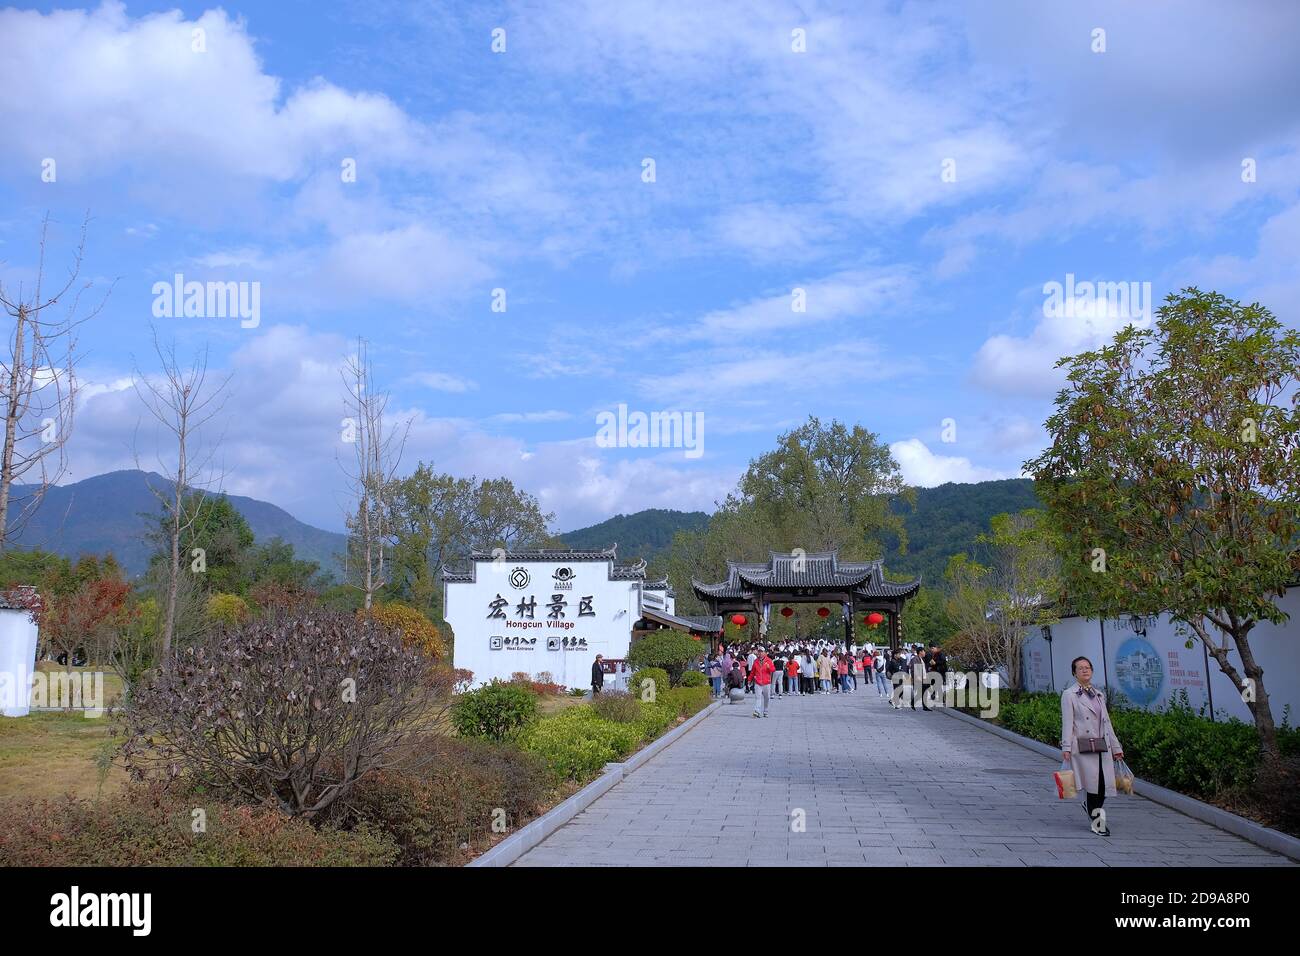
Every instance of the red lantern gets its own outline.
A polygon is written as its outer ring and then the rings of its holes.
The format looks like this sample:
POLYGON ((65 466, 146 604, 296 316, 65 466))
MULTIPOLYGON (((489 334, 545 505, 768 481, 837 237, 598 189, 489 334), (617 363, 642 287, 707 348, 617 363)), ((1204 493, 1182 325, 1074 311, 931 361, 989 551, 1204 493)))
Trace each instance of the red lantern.
POLYGON ((782 616, 789 618, 794 613, 792 608, 788 607, 782 607, 781 612, 782 616))
POLYGON ((747 622, 747 618, 742 614, 735 614, 732 618, 732 623, 739 627, 745 626, 747 622))
POLYGON ((828 617, 830 612, 828 608, 824 607, 820 607, 817 612, 818 616, 824 618, 828 617))
POLYGON ((692 634, 691 636, 693 640, 698 641, 702 640, 701 639, 700 635, 696 634, 692 634))
POLYGON ((867 616, 866 620, 869 625, 873 627, 877 626, 884 621, 884 616, 878 612, 872 612, 867 616))

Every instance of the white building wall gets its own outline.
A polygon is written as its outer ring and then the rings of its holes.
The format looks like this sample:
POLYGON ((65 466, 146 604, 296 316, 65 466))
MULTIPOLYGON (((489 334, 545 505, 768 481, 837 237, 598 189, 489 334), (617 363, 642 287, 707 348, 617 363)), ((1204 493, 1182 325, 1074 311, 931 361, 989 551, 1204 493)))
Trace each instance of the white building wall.
POLYGON ((0 714, 6 717, 28 716, 38 632, 28 612, 24 610, 0 609, 0 714))
MULTIPOLYGON (((1096 667, 1095 682, 1122 692, 1135 705, 1154 710, 1164 708, 1175 694, 1184 689, 1193 708, 1208 707, 1212 698, 1214 715, 1236 717, 1246 722, 1254 721, 1240 693, 1188 629, 1180 635, 1167 614, 1146 623, 1146 637, 1134 633, 1126 618, 1104 620, 1069 617, 1052 626, 1053 641, 1047 643, 1036 628, 1027 637, 1024 649, 1024 684, 1030 690, 1059 691, 1071 684, 1070 661, 1080 655, 1089 657, 1096 667), (1191 648, 1185 647, 1189 637, 1194 640, 1191 648), (1138 665, 1150 664, 1144 673, 1138 665)), ((1291 704, 1293 725, 1300 710, 1300 589, 1290 589, 1278 604, 1292 618, 1279 627, 1262 621, 1250 632, 1250 646, 1264 672, 1262 681, 1270 697, 1270 709, 1276 722, 1281 723, 1286 705, 1291 704)), ((1229 639, 1229 660, 1240 671, 1240 656, 1229 639)))
POLYGON ((476 562, 474 582, 446 582, 445 618, 454 633, 454 667, 472 670, 475 687, 523 671, 533 676, 548 671, 554 681, 567 687, 588 687, 596 653, 614 659, 627 657, 633 623, 639 615, 640 581, 609 580, 612 561, 567 561, 560 558, 544 561, 476 562), (549 604, 556 593, 564 598, 563 618, 549 619, 549 604), (520 600, 537 602, 531 619, 518 613, 520 600), (490 618, 492 602, 504 598, 503 618, 490 618), (590 596, 593 614, 580 616, 580 599, 590 596), (567 580, 556 579, 563 567, 573 572, 567 580), (527 582, 518 587, 523 577, 514 575, 518 568, 527 572, 527 582))

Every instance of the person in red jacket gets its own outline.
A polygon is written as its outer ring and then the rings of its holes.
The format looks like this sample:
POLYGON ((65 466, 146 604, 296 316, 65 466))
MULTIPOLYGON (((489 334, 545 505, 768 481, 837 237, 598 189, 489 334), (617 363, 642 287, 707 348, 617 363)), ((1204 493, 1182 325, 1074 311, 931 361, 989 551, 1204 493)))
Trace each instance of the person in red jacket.
POLYGON ((786 672, 788 679, 787 688, 787 693, 792 694, 801 694, 800 683, 800 663, 797 655, 792 652, 786 666, 786 672))
POLYGON ((760 647, 751 672, 751 676, 754 684, 755 703, 754 718, 767 717, 770 704, 772 676, 775 670, 775 665, 764 648, 760 647))

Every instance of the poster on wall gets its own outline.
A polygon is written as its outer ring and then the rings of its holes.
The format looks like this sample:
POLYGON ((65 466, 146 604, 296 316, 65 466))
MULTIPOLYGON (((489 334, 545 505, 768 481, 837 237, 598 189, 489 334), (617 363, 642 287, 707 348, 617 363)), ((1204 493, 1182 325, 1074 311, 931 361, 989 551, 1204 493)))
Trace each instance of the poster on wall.
POLYGON ((1166 677, 1165 668, 1160 655, 1150 641, 1141 636, 1122 636, 1114 653, 1112 663, 1112 677, 1117 690, 1135 706, 1142 708, 1149 708, 1164 697, 1166 677))
POLYGON ((1026 683, 1027 689, 1032 691, 1045 692, 1053 689, 1049 655, 1049 651, 1044 641, 1037 639, 1030 643, 1026 642, 1024 655, 1026 683))
POLYGON ((1168 691, 1171 696, 1185 690, 1191 706, 1199 708, 1207 699, 1206 677, 1204 667, 1204 652, 1198 644, 1189 649, 1181 645, 1167 649, 1165 663, 1168 676, 1168 691))

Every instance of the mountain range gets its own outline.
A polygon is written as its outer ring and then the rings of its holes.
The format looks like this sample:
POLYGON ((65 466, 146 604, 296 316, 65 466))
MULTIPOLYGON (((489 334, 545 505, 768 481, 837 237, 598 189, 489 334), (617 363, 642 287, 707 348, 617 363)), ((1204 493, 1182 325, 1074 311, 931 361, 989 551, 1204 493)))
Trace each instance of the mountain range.
MULTIPOLYGON (((136 469, 107 473, 63 486, 52 487, 15 544, 19 547, 40 547, 74 559, 80 555, 113 553, 130 575, 137 575, 147 568, 152 548, 145 536, 161 510, 149 487, 166 488, 166 478, 136 469)), ((907 554, 900 554, 897 539, 883 541, 885 566, 891 573, 922 574, 927 584, 940 584, 949 555, 962 551, 980 552, 974 543, 977 535, 988 530, 991 516, 1041 505, 1029 478, 946 485, 918 489, 916 509, 900 506, 909 540, 907 554)), ((584 549, 605 548, 617 542, 621 562, 643 558, 652 563, 666 555, 677 530, 701 530, 709 521, 706 512, 650 509, 628 515, 619 514, 603 522, 557 535, 565 546, 584 549)), ((307 525, 273 504, 245 496, 229 495, 229 500, 244 517, 260 544, 276 536, 293 545, 298 558, 316 561, 326 573, 337 577, 338 557, 344 550, 346 536, 307 525)), ((17 487, 14 494, 21 496, 30 489, 17 487)), ((19 507, 11 503, 11 519, 19 507)))
MULTIPOLYGON (((101 555, 111 552, 130 576, 138 575, 147 568, 153 547, 146 539, 147 532, 155 526, 162 509, 150 488, 166 489, 169 481, 156 473, 133 470, 121 470, 50 488, 15 544, 22 548, 42 548, 74 559, 85 553, 101 555)), ((337 576, 338 560, 334 557, 343 553, 346 536, 307 525, 275 505, 246 496, 228 495, 229 500, 247 521, 259 544, 277 536, 293 546, 297 558, 316 561, 325 573, 337 576)), ((18 497, 30 494, 31 488, 19 486, 14 489, 18 497)), ((20 506, 11 502, 9 513, 12 520, 20 506)))

